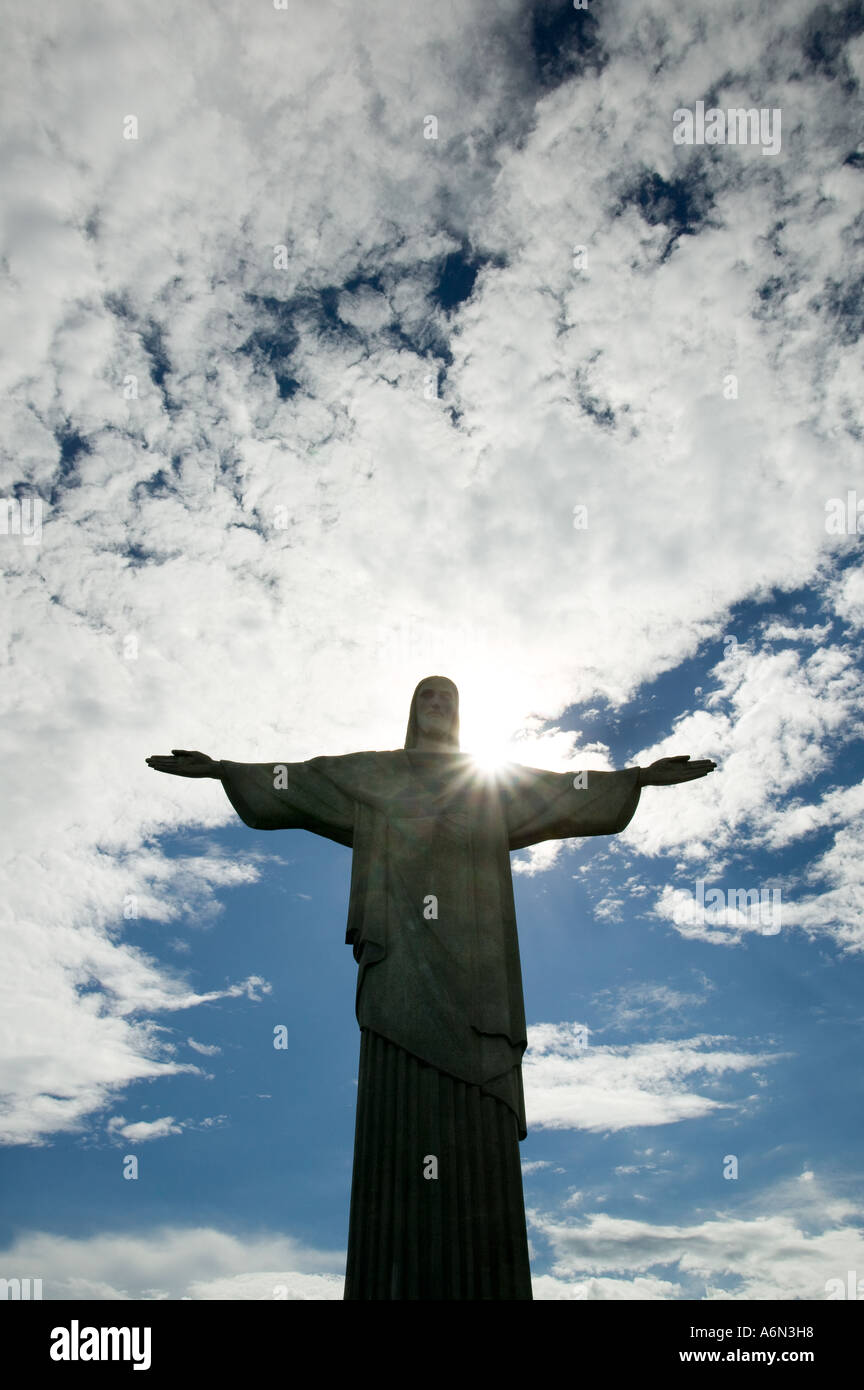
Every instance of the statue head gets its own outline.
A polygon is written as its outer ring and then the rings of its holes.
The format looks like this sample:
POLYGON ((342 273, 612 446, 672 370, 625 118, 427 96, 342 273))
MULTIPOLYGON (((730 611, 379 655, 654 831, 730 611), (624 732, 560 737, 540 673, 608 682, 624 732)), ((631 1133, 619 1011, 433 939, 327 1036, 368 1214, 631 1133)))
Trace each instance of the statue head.
POLYGON ((404 747, 408 749, 426 749, 430 751, 445 751, 459 752, 459 700, 458 689, 452 681, 442 676, 431 676, 419 681, 412 698, 404 747))

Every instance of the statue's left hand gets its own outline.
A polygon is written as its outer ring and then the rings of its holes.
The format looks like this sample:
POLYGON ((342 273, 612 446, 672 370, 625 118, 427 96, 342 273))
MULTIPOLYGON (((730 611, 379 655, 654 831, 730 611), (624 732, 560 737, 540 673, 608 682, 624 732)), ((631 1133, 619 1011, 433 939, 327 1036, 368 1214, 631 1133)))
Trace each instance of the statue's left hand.
POLYGON ((716 769, 716 763, 710 760, 691 760, 689 754, 660 758, 646 768, 640 768, 639 786, 664 786, 673 785, 703 777, 716 769))
POLYGON ((180 750, 174 749, 171 756, 165 755, 154 755, 144 760, 154 770, 173 775, 189 777, 209 777, 215 779, 221 777, 221 764, 198 750, 180 750))

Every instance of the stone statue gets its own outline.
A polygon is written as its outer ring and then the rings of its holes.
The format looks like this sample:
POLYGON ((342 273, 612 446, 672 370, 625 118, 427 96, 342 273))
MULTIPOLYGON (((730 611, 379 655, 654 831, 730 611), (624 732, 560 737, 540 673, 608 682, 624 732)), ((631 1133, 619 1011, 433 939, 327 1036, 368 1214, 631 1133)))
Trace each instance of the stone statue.
POLYGON ((448 678, 428 677, 414 691, 404 749, 312 758, 300 763, 237 763, 183 750, 146 759, 154 770, 183 776, 219 778, 238 815, 254 830, 305 829, 353 848, 347 936, 359 967, 356 1008, 361 1044, 345 1300, 528 1300, 532 1297, 519 1150, 527 1131, 520 1066, 527 1041, 509 853, 545 840, 620 832, 632 819, 643 786, 676 784, 705 776, 716 764, 680 756, 617 772, 555 773, 510 763, 487 772, 459 748, 458 690, 448 678))

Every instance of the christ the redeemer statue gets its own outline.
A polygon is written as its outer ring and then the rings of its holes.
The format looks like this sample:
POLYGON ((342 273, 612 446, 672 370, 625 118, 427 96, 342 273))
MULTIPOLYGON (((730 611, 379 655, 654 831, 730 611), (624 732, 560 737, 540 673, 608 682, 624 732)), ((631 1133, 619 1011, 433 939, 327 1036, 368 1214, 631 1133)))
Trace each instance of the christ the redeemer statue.
POLYGON ((459 748, 458 690, 446 677, 428 677, 414 691, 404 749, 318 757, 299 763, 237 763, 183 750, 146 759, 151 768, 176 775, 219 778, 240 818, 255 830, 306 829, 354 850, 347 935, 359 967, 356 1008, 361 1044, 345 1300, 530 1300, 532 1296, 519 1150, 527 1131, 520 1069, 527 1038, 509 853, 545 840, 622 832, 634 815, 642 786, 682 783, 707 775, 716 764, 679 756, 616 772, 556 773, 508 763, 488 773, 459 748))

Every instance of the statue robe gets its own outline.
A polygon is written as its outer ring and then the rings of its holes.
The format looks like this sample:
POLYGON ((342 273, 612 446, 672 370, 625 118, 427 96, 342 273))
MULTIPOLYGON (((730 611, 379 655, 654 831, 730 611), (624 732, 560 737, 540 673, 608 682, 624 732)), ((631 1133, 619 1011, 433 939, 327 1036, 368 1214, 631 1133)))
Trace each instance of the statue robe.
POLYGON ((509 764, 485 774, 468 754, 402 750, 317 758, 301 763, 221 763, 223 786, 238 815, 253 829, 306 829, 353 848, 353 864, 346 938, 358 963, 356 1013, 362 1037, 346 1298, 531 1298, 518 1146, 527 1133, 520 1063, 527 1041, 509 853, 544 840, 619 832, 629 823, 639 801, 638 768, 613 773, 589 772, 585 789, 573 788, 573 776, 509 764), (442 1157, 432 1145, 447 1152, 446 1172, 432 1177, 425 1159, 442 1157), (472 1248, 467 1255, 458 1246, 467 1237, 472 1248))

